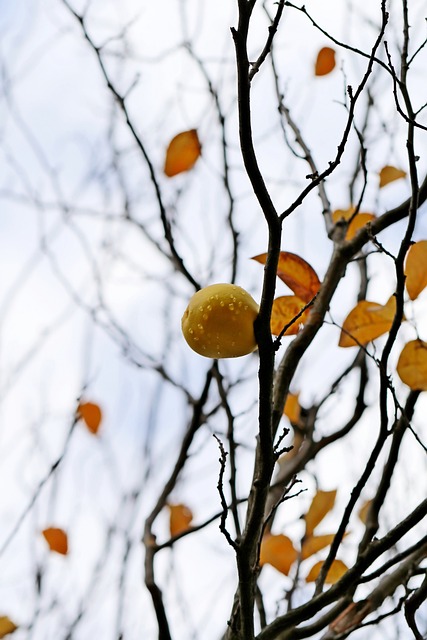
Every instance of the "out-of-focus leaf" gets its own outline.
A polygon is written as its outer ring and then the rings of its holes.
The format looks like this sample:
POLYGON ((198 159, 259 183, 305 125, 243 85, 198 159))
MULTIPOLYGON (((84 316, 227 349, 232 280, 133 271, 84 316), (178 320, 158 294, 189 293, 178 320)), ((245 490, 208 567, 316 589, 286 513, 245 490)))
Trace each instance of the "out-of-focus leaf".
MULTIPOLYGON (((347 229, 345 240, 351 240, 355 236, 357 232, 367 224, 376 218, 375 214, 364 212, 360 212, 352 219, 347 229)), ((341 218, 347 221, 351 219, 355 211, 355 207, 351 207, 346 210, 335 210, 332 214, 332 219, 334 223, 338 222, 341 218)))
POLYGON ((315 76, 323 76, 329 74, 334 69, 336 65, 335 56, 335 50, 329 47, 323 47, 318 53, 316 60, 315 67, 315 76))
POLYGON ((299 403, 299 393, 294 394, 292 393, 288 393, 285 404, 283 414, 288 418, 291 423, 295 424, 299 422, 301 411, 301 407, 299 403))
POLYGON ((372 499, 365 501, 359 510, 357 515, 363 524, 367 524, 366 523, 368 512, 372 503, 372 499))
POLYGON ((381 305, 377 303, 364 300, 359 302, 349 314, 343 324, 339 342, 339 346, 344 347, 358 346, 360 344, 364 345, 382 335, 390 330, 396 311, 396 301, 394 296, 391 296, 386 305, 381 305))
POLYGON ((405 345, 399 357, 397 365, 397 372, 402 381, 406 384, 413 390, 427 391, 427 342, 417 339, 409 342, 405 345))
POLYGON ((415 300, 427 285, 427 240, 422 240, 412 245, 407 253, 405 265, 405 271, 406 279, 405 283, 408 294, 411 300, 415 300))
POLYGON ((301 559, 304 560, 324 548, 331 544, 336 534, 325 534, 316 536, 313 535, 306 538, 302 546, 301 559))
POLYGON ((193 517, 192 511, 184 504, 169 504, 170 516, 170 533, 171 537, 173 537, 188 530, 192 521, 193 517))
POLYGON ((306 528, 306 538, 312 535, 314 530, 334 506, 337 490, 327 491, 318 490, 314 497, 307 513, 305 516, 306 528))
POLYGON ((165 176, 172 177, 183 172, 187 171, 192 168, 201 154, 201 145, 199 140, 197 131, 194 129, 178 133, 172 140, 167 147, 164 169, 165 176))
POLYGON ((66 533, 63 529, 52 527, 43 530, 42 533, 51 551, 55 552, 62 555, 67 555, 68 551, 68 537, 66 533))
POLYGON ((398 179, 406 177, 406 172, 400 169, 393 166, 388 165, 383 167, 379 173, 380 182, 379 185, 381 189, 388 184, 398 179))
POLYGON ((18 626, 7 616, 0 616, 0 639, 4 638, 5 637, 9 634, 11 634, 15 632, 18 628, 18 626))
POLYGON ((90 432, 95 435, 97 434, 102 420, 102 411, 98 405, 90 402, 86 402, 79 405, 77 411, 78 416, 83 420, 87 427, 90 432))
MULTIPOLYGON (((333 584, 339 580, 346 572, 348 568, 342 560, 335 559, 332 564, 328 572, 325 582, 327 584, 333 584)), ((323 561, 319 561, 312 567, 309 573, 306 578, 306 582, 314 582, 319 575, 321 568, 323 564, 323 561)))
MULTIPOLYGON (((280 334, 284 327, 288 325, 301 311, 305 307, 306 303, 296 296, 282 296, 275 299, 273 303, 271 318, 271 333, 276 336, 280 334)), ((306 309, 297 320, 290 325, 284 334, 285 336, 296 335, 299 331, 300 325, 305 323, 308 317, 310 310, 306 309)))
MULTIPOLYGON (((317 293, 321 285, 319 278, 313 268, 302 258, 294 253, 282 251, 279 258, 277 273, 278 277, 292 290, 294 294, 306 303, 310 301, 317 293)), ((251 258, 263 264, 266 264, 267 252, 251 258)))
POLYGON ((260 549, 260 565, 270 564, 283 574, 288 575, 290 569, 293 563, 296 559, 298 555, 290 539, 284 535, 281 534, 277 535, 268 535, 263 538, 260 549))

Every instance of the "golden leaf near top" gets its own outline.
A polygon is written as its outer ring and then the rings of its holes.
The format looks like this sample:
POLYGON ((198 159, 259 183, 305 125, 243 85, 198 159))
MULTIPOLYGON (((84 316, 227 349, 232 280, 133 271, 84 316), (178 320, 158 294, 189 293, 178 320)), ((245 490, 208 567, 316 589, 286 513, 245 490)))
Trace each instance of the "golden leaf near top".
POLYGON ((306 523, 306 537, 310 536, 318 525, 334 506, 337 490, 327 491, 317 490, 307 513, 304 518, 306 523))
POLYGON ((259 562, 261 566, 265 564, 269 564, 285 575, 288 575, 290 569, 298 555, 291 540, 283 534, 275 535, 268 534, 262 539, 260 550, 260 558, 259 562))
POLYGON ((183 172, 187 171, 192 168, 201 154, 201 146, 198 135, 197 130, 194 129, 182 132, 176 135, 170 142, 167 149, 164 167, 164 172, 166 176, 171 177, 183 172))
POLYGON ((391 296, 385 305, 383 305, 365 300, 359 302, 348 315, 343 324, 339 342, 339 346, 343 347, 347 347, 364 345, 373 340, 388 332, 392 325, 396 311, 396 300, 394 296, 391 296))
POLYGON ((402 381, 406 384, 413 390, 427 391, 427 342, 417 339, 409 342, 405 345, 399 357, 397 365, 397 372, 402 381))
POLYGON ((379 173, 380 182, 379 183, 379 187, 382 188, 392 182, 401 178, 406 177, 406 172, 400 169, 393 166, 388 165, 383 167, 379 173))
POLYGON ((413 244, 408 251, 405 263, 405 277, 406 275, 405 285, 410 299, 415 300, 427 285, 427 240, 422 240, 413 244))

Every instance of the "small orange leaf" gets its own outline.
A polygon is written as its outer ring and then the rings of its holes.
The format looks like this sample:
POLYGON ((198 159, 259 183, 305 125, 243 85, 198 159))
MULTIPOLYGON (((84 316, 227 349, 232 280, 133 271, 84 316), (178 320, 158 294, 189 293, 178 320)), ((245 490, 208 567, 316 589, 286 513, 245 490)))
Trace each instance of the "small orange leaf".
POLYGON ((315 65, 315 76, 323 76, 329 74, 334 69, 336 65, 335 56, 335 50, 329 47, 323 47, 318 53, 315 65))
MULTIPOLYGON (((346 234, 345 239, 350 240, 355 236, 357 232, 367 224, 376 218, 374 214, 365 212, 361 212, 354 216, 354 217, 349 224, 346 234)), ((341 219, 348 220, 352 217, 355 211, 355 207, 351 207, 346 210, 335 210, 332 214, 332 221, 335 223, 341 219)))
POLYGON ((170 516, 170 532, 171 538, 182 533, 189 530, 193 517, 191 510, 183 504, 169 504, 170 516))
POLYGON ((290 569, 293 563, 297 558, 298 554, 293 546, 292 541, 286 536, 281 534, 279 535, 266 535, 261 542, 260 553, 260 558, 259 562, 261 566, 265 564, 269 564, 285 575, 288 575, 290 569))
MULTIPOLYGON (((348 568, 342 560, 335 559, 332 563, 327 575, 325 582, 327 584, 333 584, 339 580, 346 572, 348 568)), ((306 582, 313 582, 317 579, 324 561, 319 561, 312 567, 309 573, 306 578, 306 582)))
POLYGON ((368 512, 372 503, 372 499, 365 501, 361 507, 360 508, 357 515, 363 524, 366 524, 368 512))
POLYGON ((339 346, 344 347, 363 345, 377 338, 390 330, 396 311, 396 301, 394 296, 391 296, 386 305, 381 305, 377 303, 364 300, 359 302, 348 315, 343 324, 339 342, 339 346))
POLYGON ((406 177, 406 172, 393 166, 388 165, 383 167, 379 173, 380 182, 378 187, 382 188, 388 184, 398 179, 406 177))
POLYGON ((427 391, 427 342, 418 339, 409 342, 405 345, 399 357, 397 365, 397 372, 402 381, 406 384, 413 390, 427 391))
POLYGON ((304 560, 314 554, 331 544, 336 534, 323 534, 325 535, 314 536, 310 536, 304 540, 302 547, 301 555, 301 559, 304 560))
POLYGON ((409 250, 406 257, 405 270, 406 279, 405 283, 408 294, 411 300, 415 300, 427 285, 427 240, 422 240, 412 245, 409 250))
POLYGON ((0 616, 0 639, 4 638, 6 636, 15 632, 18 628, 18 626, 7 616, 0 616))
POLYGON ((301 411, 301 407, 299 403, 299 393, 295 394, 291 393, 288 393, 285 404, 283 414, 288 418, 290 422, 295 424, 299 422, 301 411))
POLYGON ((183 172, 187 171, 192 168, 201 154, 201 145, 199 140, 197 131, 194 129, 182 132, 178 134, 172 139, 167 148, 164 169, 165 176, 172 177, 183 172))
POLYGON ((314 497, 307 513, 304 518, 306 523, 306 537, 311 536, 314 530, 334 506, 337 490, 327 491, 318 490, 314 497))
MULTIPOLYGON (((305 302, 296 296, 282 296, 273 300, 273 304, 271 318, 271 333, 274 335, 279 335, 285 326, 292 322, 306 305, 305 302)), ((308 317, 310 310, 306 309, 287 329, 284 334, 286 336, 298 334, 300 327, 300 325, 305 323, 308 317)))
POLYGON ((43 535, 51 551, 55 552, 62 555, 67 555, 68 551, 68 538, 66 532, 59 528, 51 527, 42 531, 42 535, 43 535))
POLYGON ((96 435, 99 429, 102 418, 102 411, 98 405, 90 402, 80 403, 77 410, 77 414, 85 423, 88 429, 92 434, 96 435))
MULTIPOLYGON (((278 277, 292 290, 294 294, 307 303, 316 295, 321 285, 319 278, 313 268, 302 258, 294 253, 282 251, 279 258, 277 273, 278 277)), ((263 264, 266 264, 267 252, 251 258, 263 264)))

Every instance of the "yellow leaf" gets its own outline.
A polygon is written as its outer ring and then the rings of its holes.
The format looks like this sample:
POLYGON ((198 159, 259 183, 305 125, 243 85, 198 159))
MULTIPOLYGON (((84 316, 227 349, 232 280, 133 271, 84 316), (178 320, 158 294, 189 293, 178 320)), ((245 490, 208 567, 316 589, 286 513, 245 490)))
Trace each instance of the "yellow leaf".
MULTIPOLYGON (((375 214, 364 212, 360 212, 352 219, 347 229, 345 240, 351 240, 355 236, 357 232, 367 224, 376 218, 375 214)), ((355 211, 355 207, 351 207, 346 210, 335 210, 332 214, 332 219, 334 223, 338 222, 341 218, 347 221, 351 219, 355 211)))
POLYGON ((310 536, 306 538, 302 546, 301 556, 302 560, 304 560, 324 548, 331 544, 336 534, 323 534, 325 535, 314 536, 310 536))
POLYGON ((422 240, 412 245, 409 250, 406 257, 405 270, 406 279, 405 283, 408 294, 411 300, 415 300, 427 285, 427 240, 422 240))
POLYGON ((265 564, 270 564, 283 574, 288 575, 290 569, 293 563, 297 558, 298 554, 293 545, 291 540, 285 535, 280 534, 278 535, 268 535, 263 538, 260 549, 260 558, 259 562, 261 566, 265 564))
POLYGON ((18 628, 18 626, 7 616, 0 616, 0 639, 3 638, 9 634, 11 634, 15 632, 18 628))
POLYGON ((377 303, 364 300, 359 302, 349 314, 343 324, 339 342, 339 346, 344 347, 356 346, 360 344, 364 345, 389 331, 393 322, 396 310, 396 301, 394 296, 391 296, 386 305, 381 305, 377 303))
POLYGON ((372 499, 365 501, 363 505, 361 507, 358 512, 358 516, 362 523, 365 524, 367 519, 368 512, 372 503, 372 499))
POLYGON ((299 403, 299 393, 295 394, 291 393, 288 393, 285 404, 283 414, 288 418, 290 422, 295 424, 299 422, 301 411, 301 407, 299 403))
MULTIPOLYGON (((306 303, 296 296, 282 296, 273 300, 273 304, 271 318, 271 333, 274 335, 279 335, 285 326, 287 326, 301 311, 305 307, 306 303)), ((300 325, 305 323, 308 317, 310 309, 306 309, 299 318, 289 326, 284 335, 288 336, 297 334, 299 331, 300 325)))
POLYGON ((334 69, 336 65, 335 56, 335 50, 329 47, 323 47, 318 53, 315 65, 315 76, 323 76, 328 74, 334 69))
POLYGON ((96 435, 99 429, 102 419, 102 411, 98 405, 90 402, 80 403, 77 410, 77 414, 85 423, 88 429, 92 434, 96 435))
MULTIPOLYGON (((335 559, 332 563, 327 575, 325 582, 327 584, 333 584, 339 580, 346 572, 348 568, 342 560, 335 559)), ((306 582, 313 582, 317 579, 324 561, 319 561, 312 567, 309 573, 306 578, 306 582)))
POLYGON ((171 141, 167 149, 164 168, 165 176, 172 177, 182 172, 187 171, 192 168, 201 154, 201 146, 196 129, 182 132, 176 135, 171 141))
POLYGON ((305 516, 306 528, 306 537, 311 536, 314 530, 327 514, 334 506, 337 490, 327 491, 318 490, 314 497, 307 513, 305 516))
POLYGON ((406 172, 393 166, 388 165, 383 167, 379 173, 380 182, 378 187, 382 188, 388 184, 398 179, 406 177, 406 172))
MULTIPOLYGON (((307 303, 315 296, 319 289, 321 284, 317 275, 313 268, 302 258, 294 253, 282 251, 279 258, 277 273, 278 277, 292 290, 294 294, 307 303)), ((267 252, 251 258, 263 264, 266 264, 267 252)))
POLYGON ((68 551, 68 538, 66 532, 59 528, 51 527, 42 531, 42 535, 43 535, 51 551, 55 552, 62 555, 67 555, 68 551))
POLYGON ((427 342, 418 339, 409 342, 405 345, 399 357, 397 365, 397 372, 402 381, 406 384, 413 390, 427 391, 427 342))
POLYGON ((171 538, 182 533, 189 530, 193 517, 191 510, 183 504, 169 504, 170 516, 170 532, 171 538))

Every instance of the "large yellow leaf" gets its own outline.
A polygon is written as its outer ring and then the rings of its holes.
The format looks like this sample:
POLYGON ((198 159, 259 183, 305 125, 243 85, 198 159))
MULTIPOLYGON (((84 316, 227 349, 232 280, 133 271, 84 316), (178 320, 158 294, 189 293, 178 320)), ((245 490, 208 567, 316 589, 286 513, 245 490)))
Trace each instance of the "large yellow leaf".
POLYGON ((379 185, 381 189, 388 184, 398 179, 406 177, 406 172, 400 169, 393 166, 388 165, 383 167, 379 173, 380 182, 379 185))
POLYGON ((336 65, 335 56, 335 50, 329 47, 323 47, 318 53, 316 60, 315 67, 315 76, 323 76, 328 74, 334 69, 336 65))
POLYGON ((41 531, 51 551, 55 552, 62 555, 67 555, 68 551, 68 538, 66 532, 59 528, 51 527, 41 531))
POLYGON ((171 538, 182 533, 189 530, 193 517, 192 511, 184 504, 169 504, 170 516, 170 532, 171 538))
POLYGON ((396 310, 396 301, 394 296, 391 296, 386 305, 381 305, 377 303, 364 300, 359 302, 349 314, 343 324, 339 342, 339 346, 344 347, 356 346, 361 344, 364 345, 389 331, 393 322, 396 310))
POLYGON ((301 407, 299 403, 299 393, 294 394, 292 393, 288 393, 284 407, 284 412, 283 410, 284 415, 288 418, 291 423, 295 424, 299 422, 301 411, 301 407))
POLYGON ((399 357, 397 365, 397 372, 402 381, 406 384, 413 390, 427 391, 427 342, 418 339, 409 342, 405 345, 399 357))
POLYGON ((178 134, 172 139, 167 148, 164 168, 164 172, 168 177, 172 177, 182 172, 187 171, 192 168, 201 154, 201 146, 196 129, 192 129, 178 134))
POLYGON ((325 534, 316 536, 312 535, 305 539, 302 547, 301 556, 302 560, 307 558, 316 553, 322 549, 330 545, 335 537, 335 534, 325 534))
POLYGON ((96 435, 99 429, 102 419, 102 411, 98 405, 90 402, 86 402, 79 405, 77 411, 78 416, 84 421, 88 429, 92 434, 96 435))
MULTIPOLYGON (((285 326, 287 326, 301 311, 306 306, 305 302, 296 296, 282 296, 274 300, 272 309, 271 320, 271 333, 274 335, 279 335, 285 326)), ((288 336, 298 334, 300 327, 300 325, 305 323, 309 314, 309 309, 306 309, 288 328, 285 332, 284 335, 288 336)))
MULTIPOLYGON (((277 273, 278 277, 292 290, 294 294, 307 303, 315 296, 319 289, 321 284, 319 279, 313 268, 302 258, 294 253, 282 251, 279 258, 277 273)), ((251 258, 263 264, 266 264, 267 252, 251 258)))
MULTIPOLYGON (((328 572, 325 582, 327 584, 333 584, 339 580, 346 572, 348 568, 342 560, 335 559, 332 564, 328 572)), ((323 561, 319 561, 312 567, 309 573, 306 578, 306 582, 314 582, 319 575, 321 568, 323 564, 323 561)))
POLYGON ((422 240, 412 245, 409 250, 406 257, 405 268, 406 281, 405 282, 408 293, 411 300, 415 300, 427 285, 427 240, 422 240))
MULTIPOLYGON (((345 240, 351 240, 355 236, 357 232, 367 224, 376 218, 375 214, 364 212, 360 212, 352 219, 347 229, 345 240)), ((334 211, 332 214, 332 219, 334 223, 338 222, 341 218, 347 221, 351 219, 355 211, 355 207, 350 207, 349 209, 343 210, 339 209, 334 211)))
POLYGON ((0 639, 4 638, 6 636, 15 632, 18 628, 18 626, 7 616, 0 616, 0 639))
POLYGON ((283 574, 288 575, 290 568, 298 556, 297 552, 293 546, 292 541, 286 536, 282 534, 277 535, 268 535, 263 538, 260 549, 260 565, 270 564, 283 574))
POLYGON ((335 501, 337 490, 327 491, 318 490, 314 497, 307 513, 305 516, 306 528, 306 537, 311 536, 314 530, 327 514, 333 508, 335 501))

